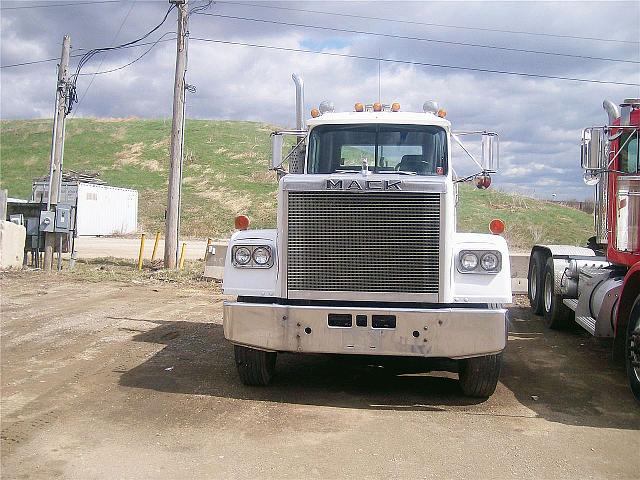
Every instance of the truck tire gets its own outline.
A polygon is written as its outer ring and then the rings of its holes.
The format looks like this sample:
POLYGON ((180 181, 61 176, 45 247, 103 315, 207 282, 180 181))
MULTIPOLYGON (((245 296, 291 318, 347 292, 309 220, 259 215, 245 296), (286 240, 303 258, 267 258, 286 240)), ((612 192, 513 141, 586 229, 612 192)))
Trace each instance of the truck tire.
POLYGON ((545 265, 545 253, 541 251, 534 251, 530 258, 528 274, 528 295, 531 307, 534 314, 539 315, 543 315, 543 302, 542 298, 543 284, 545 265))
POLYGON ((636 300, 630 315, 627 331, 626 350, 625 354, 627 375, 629 379, 631 389, 636 399, 640 403, 640 295, 636 300))
POLYGON ((547 259, 544 271, 544 279, 542 291, 542 303, 545 325, 551 329, 562 329, 568 327, 571 321, 571 316, 573 312, 563 303, 561 295, 554 294, 555 277, 553 261, 551 257, 547 259))
POLYGON ((238 345, 234 345, 234 351, 237 370, 241 380, 245 385, 258 386, 264 386, 269 384, 275 371, 276 353, 259 350, 238 345))
POLYGON ((490 355, 466 359, 459 361, 459 383, 465 395, 473 397, 486 398, 492 395, 495 391, 500 373, 502 361, 502 353, 498 354, 490 355))

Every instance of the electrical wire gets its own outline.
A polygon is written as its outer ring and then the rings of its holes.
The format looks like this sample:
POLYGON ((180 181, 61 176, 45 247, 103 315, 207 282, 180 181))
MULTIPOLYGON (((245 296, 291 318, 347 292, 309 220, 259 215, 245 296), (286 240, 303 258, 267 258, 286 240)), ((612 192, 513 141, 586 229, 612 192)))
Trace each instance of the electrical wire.
POLYGON ((291 52, 316 54, 328 56, 357 59, 377 61, 418 66, 423 66, 468 71, 535 78, 539 78, 578 82, 630 86, 640 86, 640 83, 631 83, 569 77, 509 71, 470 67, 455 65, 441 64, 395 59, 380 58, 371 56, 330 52, 305 49, 239 42, 194 37, 190 37, 191 40, 221 44, 241 46, 291 52))
MULTIPOLYGON (((111 42, 112 47, 117 38, 121 32, 135 5, 135 0, 133 0, 129 9, 123 19, 111 42)), ((94 82, 96 74, 94 74, 77 103, 75 111, 72 115, 72 119, 77 114, 82 103, 88 91, 94 82)), ((104 62, 105 58, 103 56, 97 70, 100 70, 104 62)))
POLYGON ((271 24, 338 32, 398 39, 416 41, 471 47, 477 48, 494 49, 513 52, 554 56, 616 62, 640 64, 640 61, 572 54, 534 50, 516 48, 454 41, 441 40, 429 38, 390 34, 385 33, 360 30, 356 30, 333 27, 314 25, 287 22, 255 18, 209 13, 199 13, 200 15, 237 20, 271 24))
MULTIPOLYGON (((78 100, 76 87, 78 78, 83 67, 92 57, 99 53, 116 50, 137 44, 151 35, 160 28, 164 24, 172 10, 177 7, 173 3, 168 9, 160 23, 158 24, 145 34, 137 39, 124 43, 120 45, 100 48, 90 50, 84 54, 78 63, 75 73, 71 77, 69 88, 69 93, 67 96, 67 116, 72 110, 73 106, 78 100)), ((134 63, 148 53, 158 42, 156 40, 150 49, 132 63, 134 63)))
MULTIPOLYGON (((158 40, 152 43, 150 48, 149 48, 142 54, 132 61, 122 66, 107 70, 103 71, 99 71, 86 73, 80 73, 79 76, 97 75, 110 73, 121 70, 135 63, 141 59, 149 53, 157 44, 161 42, 164 37, 170 34, 174 34, 177 32, 165 32, 158 40)), ((172 38, 166 40, 174 40, 177 38, 172 38)))
POLYGON ((487 28, 425 22, 388 18, 351 14, 343 12, 330 12, 298 8, 278 6, 270 4, 266 2, 258 4, 252 3, 218 1, 217 4, 228 6, 246 6, 258 8, 262 8, 318 14, 323 15, 382 21, 386 22, 435 27, 492 32, 525 35, 550 37, 570 39, 635 44, 640 44, 638 41, 624 40, 596 37, 588 37, 571 35, 555 34, 543 32, 533 32, 513 30, 487 28))
MULTIPOLYGON (((13 64, 9 64, 0 66, 0 69, 7 68, 26 66, 36 64, 46 63, 61 60, 58 56, 57 58, 44 59, 13 64)), ((168 41, 175 40, 170 38, 154 42, 143 42, 128 46, 122 47, 122 49, 135 48, 143 46, 151 45, 155 43, 160 43, 168 41)), ((70 55, 70 58, 74 58, 81 57, 85 54, 82 53, 79 53, 70 55)), ((90 49, 79 48, 74 51, 80 52, 94 50, 90 49)))
POLYGON ((124 0, 100 0, 96 1, 82 1, 66 3, 55 4, 33 5, 25 5, 10 7, 0 7, 0 10, 16 10, 23 9, 44 8, 85 5, 118 3, 120 3, 124 0))

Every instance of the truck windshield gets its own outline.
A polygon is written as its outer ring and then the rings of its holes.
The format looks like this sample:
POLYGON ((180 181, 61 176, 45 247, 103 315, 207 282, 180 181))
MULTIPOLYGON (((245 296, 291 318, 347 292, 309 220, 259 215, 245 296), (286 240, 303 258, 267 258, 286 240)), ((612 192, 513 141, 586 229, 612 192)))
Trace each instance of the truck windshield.
POLYGON ((446 174, 447 143, 444 128, 424 125, 356 124, 354 125, 321 125, 314 128, 310 133, 308 173, 321 174, 360 171, 363 167, 363 160, 367 160, 369 170, 379 173, 390 173, 399 172, 420 175, 441 175, 446 174))

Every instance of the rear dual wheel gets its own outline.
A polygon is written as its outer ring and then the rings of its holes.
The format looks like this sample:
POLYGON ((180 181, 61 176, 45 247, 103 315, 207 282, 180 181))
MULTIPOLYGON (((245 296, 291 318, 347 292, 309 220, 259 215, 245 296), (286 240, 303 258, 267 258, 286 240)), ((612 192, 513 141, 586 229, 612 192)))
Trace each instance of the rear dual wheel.
POLYGON ((543 304, 542 295, 545 264, 545 254, 540 251, 534 251, 530 259, 528 275, 528 295, 531 307, 535 315, 543 315, 543 304))
POLYGON ((568 327, 572 319, 573 312, 563 302, 562 296, 555 294, 555 273, 554 269, 553 258, 549 257, 546 262, 544 272, 544 276, 542 292, 542 307, 545 324, 549 329, 562 329, 568 327))

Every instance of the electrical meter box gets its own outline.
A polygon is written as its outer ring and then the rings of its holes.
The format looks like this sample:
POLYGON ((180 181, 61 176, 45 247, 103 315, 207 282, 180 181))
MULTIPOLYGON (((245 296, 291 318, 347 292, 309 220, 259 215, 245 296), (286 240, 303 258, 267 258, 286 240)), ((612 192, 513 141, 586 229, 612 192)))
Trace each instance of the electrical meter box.
POLYGON ((42 211, 40 214, 40 232, 54 232, 55 218, 55 213, 48 211, 42 211))
POLYGON ((55 212, 55 232, 69 232, 71 228, 71 205, 57 204, 55 212))

